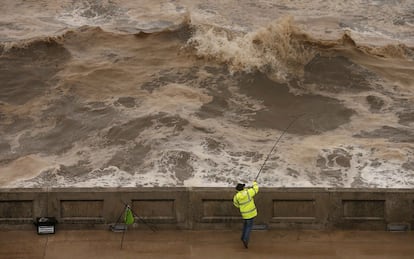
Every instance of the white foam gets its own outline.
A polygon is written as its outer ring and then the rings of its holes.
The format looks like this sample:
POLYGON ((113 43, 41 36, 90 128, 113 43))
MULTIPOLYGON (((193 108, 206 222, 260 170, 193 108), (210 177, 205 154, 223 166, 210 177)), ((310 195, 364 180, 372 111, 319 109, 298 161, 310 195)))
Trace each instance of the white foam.
POLYGON ((301 44, 292 37, 292 35, 296 29, 290 17, 285 17, 274 22, 265 27, 258 30, 244 34, 235 34, 231 31, 222 30, 218 28, 209 26, 198 26, 196 33, 189 41, 188 44, 197 50, 197 55, 204 58, 216 60, 219 62, 229 64, 231 71, 245 71, 249 72, 258 70, 265 72, 271 72, 273 77, 282 81, 286 79, 287 75, 302 74, 304 65, 313 57, 313 52, 304 48, 301 44))

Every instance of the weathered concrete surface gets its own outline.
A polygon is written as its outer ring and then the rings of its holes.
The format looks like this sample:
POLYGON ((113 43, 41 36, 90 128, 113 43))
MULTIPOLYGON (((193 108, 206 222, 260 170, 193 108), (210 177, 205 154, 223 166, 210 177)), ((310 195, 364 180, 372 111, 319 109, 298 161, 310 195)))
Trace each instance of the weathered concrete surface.
POLYGON ((123 245, 121 250, 122 234, 103 230, 72 230, 58 231, 53 235, 37 235, 35 230, 31 231, 0 231, 0 259, 15 259, 20 258, 41 259, 91 259, 96 258, 103 259, 124 258, 175 258, 179 259, 194 258, 313 258, 377 258, 413 258, 414 250, 414 232, 353 231, 328 231, 294 230, 290 231, 282 230, 253 231, 249 249, 245 249, 239 239, 240 231, 236 230, 227 231, 177 231, 165 230, 154 232, 143 230, 129 230, 125 233, 123 245))
MULTIPOLYGON (((58 221, 59 229, 107 229, 109 225, 115 223, 124 209, 124 202, 129 204, 137 215, 162 229, 196 230, 227 229, 238 229, 242 222, 239 211, 233 206, 232 199, 235 192, 233 188, 54 188, 49 189, 0 189, 0 229, 12 229, 31 228, 36 217, 55 217, 58 221)), ((278 229, 351 230, 386 230, 391 225, 405 226, 409 231, 414 224, 414 191, 410 189, 352 189, 292 188, 262 188, 255 199, 259 214, 256 220, 257 224, 265 224, 271 229, 278 229)), ((135 228, 142 229, 139 223, 135 228)))

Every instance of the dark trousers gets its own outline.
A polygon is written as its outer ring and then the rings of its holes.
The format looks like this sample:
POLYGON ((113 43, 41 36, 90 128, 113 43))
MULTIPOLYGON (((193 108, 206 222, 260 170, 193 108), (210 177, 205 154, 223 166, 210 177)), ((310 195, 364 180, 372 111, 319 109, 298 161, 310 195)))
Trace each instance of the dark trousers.
POLYGON ((254 219, 255 218, 250 218, 252 219, 244 219, 243 229, 241 239, 247 243, 249 242, 250 234, 251 231, 253 227, 254 219))

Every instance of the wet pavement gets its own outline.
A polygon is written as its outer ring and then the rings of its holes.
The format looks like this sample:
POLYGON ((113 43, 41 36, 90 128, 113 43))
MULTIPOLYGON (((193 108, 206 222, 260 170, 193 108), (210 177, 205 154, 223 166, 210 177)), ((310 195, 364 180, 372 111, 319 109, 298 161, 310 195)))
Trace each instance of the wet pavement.
POLYGON ((240 231, 232 230, 184 231, 176 230, 161 230, 154 232, 148 230, 132 229, 124 233, 114 232, 107 230, 57 230, 55 234, 39 235, 34 228, 33 231, 25 230, 0 230, 0 259, 7 259, 41 259, 64 259, 120 258, 124 259, 133 258, 243 258, 338 258, 414 258, 414 232, 356 231, 273 230, 253 230, 248 250, 244 248, 240 238, 240 231))

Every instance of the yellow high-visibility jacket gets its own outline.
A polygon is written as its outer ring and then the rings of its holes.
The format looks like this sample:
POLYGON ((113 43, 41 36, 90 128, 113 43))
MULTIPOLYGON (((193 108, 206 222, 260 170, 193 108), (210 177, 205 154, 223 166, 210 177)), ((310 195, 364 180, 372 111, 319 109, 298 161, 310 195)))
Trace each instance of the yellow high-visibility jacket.
POLYGON ((257 210, 254 201, 253 197, 258 193, 259 189, 257 182, 253 182, 253 186, 250 188, 246 188, 243 190, 239 191, 235 194, 233 198, 233 202, 234 206, 240 209, 240 212, 244 220, 245 219, 249 219, 253 218, 257 216, 257 210))

